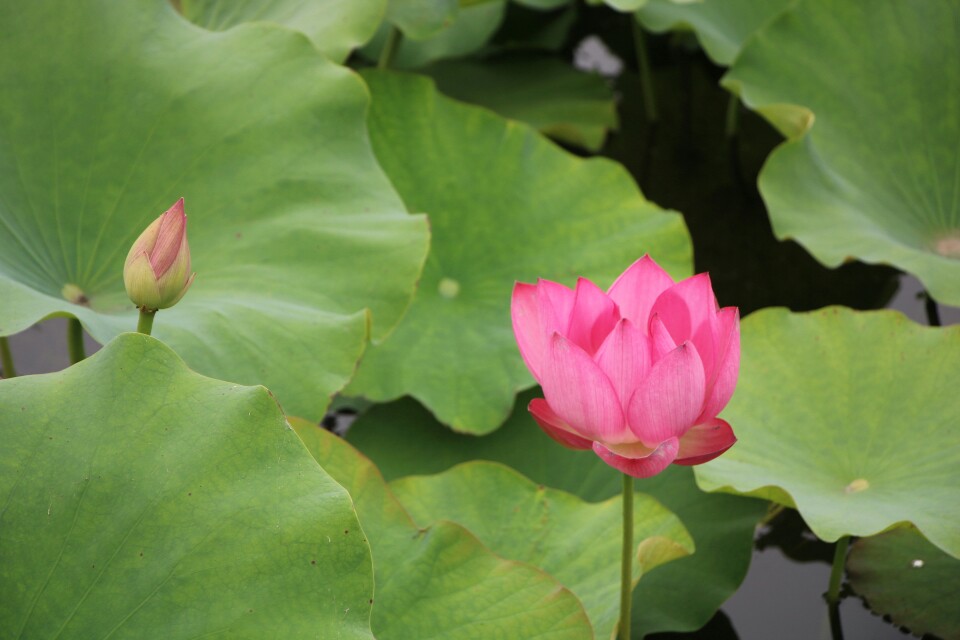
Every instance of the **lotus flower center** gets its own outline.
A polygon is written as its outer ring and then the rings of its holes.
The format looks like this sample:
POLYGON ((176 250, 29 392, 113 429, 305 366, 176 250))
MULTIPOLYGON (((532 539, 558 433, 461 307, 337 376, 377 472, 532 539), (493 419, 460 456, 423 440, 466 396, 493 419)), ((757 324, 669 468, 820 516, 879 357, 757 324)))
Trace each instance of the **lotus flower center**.
POLYGON ((960 231, 955 230, 942 235, 934 241, 933 249, 940 255, 949 258, 960 259, 960 231))
POLYGON ((438 286, 438 290, 441 296, 448 299, 452 299, 458 296, 460 289, 460 283, 453 279, 444 277, 440 280, 438 286))
POLYGON ((857 493, 865 490, 869 488, 869 483, 866 479, 858 478, 849 483, 845 488, 844 492, 848 494, 857 493))

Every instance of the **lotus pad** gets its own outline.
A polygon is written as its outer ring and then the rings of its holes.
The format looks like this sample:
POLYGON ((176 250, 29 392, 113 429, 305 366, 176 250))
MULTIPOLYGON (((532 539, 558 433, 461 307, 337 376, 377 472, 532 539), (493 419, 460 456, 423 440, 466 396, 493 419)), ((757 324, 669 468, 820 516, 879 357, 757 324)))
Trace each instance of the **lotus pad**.
POLYGON ((723 415, 735 427, 739 442, 719 459, 695 468, 700 487, 709 490, 725 489, 766 497, 797 508, 817 537, 832 542, 844 535, 869 536, 903 522, 913 522, 931 542, 954 556, 960 555, 960 432, 960 399, 955 388, 960 375, 960 326, 947 329, 922 328, 896 312, 860 313, 837 307, 805 314, 792 314, 782 309, 763 310, 750 316, 742 323, 742 361, 738 389, 723 415))
POLYGON ((386 8, 386 0, 317 0, 307 3, 296 0, 179 0, 184 16, 195 23, 208 29, 220 31, 250 21, 278 23, 303 32, 312 40, 319 50, 335 61, 343 61, 353 49, 366 43, 374 34, 386 8))
MULTIPOLYGON (((612 638, 616 634, 619 611, 621 557, 622 499, 619 495, 597 504, 587 503, 575 495, 537 485, 506 466, 486 461, 464 463, 439 475, 408 477, 391 482, 391 488, 417 523, 423 526, 442 519, 461 523, 500 556, 533 564, 554 576, 580 598, 590 618, 596 638, 612 638)), ((634 504, 634 542, 638 546, 634 564, 634 585, 649 571, 662 564, 690 554, 693 550, 693 543, 680 521, 653 498, 637 493, 634 504)))
POLYGON ((422 40, 430 37, 451 24, 456 18, 459 8, 458 0, 388 0, 386 17, 389 22, 401 30, 406 37, 416 40, 422 40))
POLYGON ((214 636, 251 639, 268 637, 372 639, 369 624, 373 579, 370 548, 360 535, 345 536, 342 531, 360 528, 349 495, 316 464, 288 427, 274 399, 263 387, 242 387, 196 375, 164 344, 141 334, 123 334, 87 360, 62 372, 0 381, 0 502, 5 505, 0 514, 0 625, 6 638, 192 638, 214 636))
POLYGON ((507 118, 519 120, 558 140, 597 152, 603 144, 608 131, 619 126, 612 89, 603 78, 595 74, 580 72, 565 62, 549 56, 512 56, 483 61, 457 60, 440 62, 421 71, 433 78, 442 93, 459 100, 487 107, 507 118))
MULTIPOLYGON (((447 17, 436 29, 420 31, 422 37, 413 37, 407 31, 401 40, 389 65, 394 68, 417 68, 437 60, 465 56, 482 48, 491 38, 502 22, 507 0, 485 0, 479 3, 461 6, 454 16, 447 17)), ((379 59, 388 36, 390 26, 383 24, 374 39, 362 52, 368 58, 379 59)), ((454 1, 454 8, 458 7, 454 1)))
POLYGON ((81 0, 66 2, 40 1, 2 4, 0 15, 0 219, 0 336, 15 333, 50 315, 75 315, 101 344, 137 324, 136 312, 124 291, 121 273, 128 248, 146 226, 183 195, 196 280, 180 304, 158 314, 153 331, 200 373, 238 382, 267 384, 287 409, 319 418, 329 395, 345 383, 365 345, 369 309, 375 338, 384 337, 406 307, 426 249, 426 220, 408 215, 372 156, 365 133, 366 92, 356 75, 327 61, 302 35, 272 25, 244 25, 223 33, 210 33, 184 21, 165 0, 81 0))
POLYGON ((651 31, 660 33, 679 28, 688 28, 695 32, 701 45, 711 60, 720 65, 729 66, 752 33, 776 16, 790 4, 790 0, 713 0, 686 2, 678 2, 674 0, 647 0, 635 14, 638 21, 651 31))
POLYGON ((527 126, 503 120, 486 110, 457 103, 438 95, 428 79, 397 73, 369 72, 364 74, 374 96, 370 126, 375 152, 411 211, 429 212, 433 239, 431 251, 414 303, 390 340, 369 351, 347 393, 381 401, 409 394, 421 400, 441 421, 459 431, 487 434, 507 418, 516 392, 533 384, 515 346, 509 318, 510 292, 516 280, 531 282, 541 277, 572 283, 581 274, 606 287, 629 264, 648 251, 677 278, 690 272, 690 241, 681 217, 646 202, 624 168, 605 159, 582 160, 558 149, 527 126))
MULTIPOLYGON (((374 460, 389 478, 438 472, 470 459, 493 460, 512 466, 535 482, 574 493, 589 501, 601 501, 620 494, 621 475, 587 452, 569 450, 553 442, 536 426, 525 407, 538 393, 528 392, 519 395, 516 410, 501 430, 484 438, 454 434, 437 423, 423 407, 408 399, 375 407, 356 420, 347 437, 374 460)), ((764 513, 767 502, 729 495, 704 493, 697 488, 691 468, 672 466, 658 476, 637 482, 637 489, 656 498, 679 517, 689 531, 697 548, 695 554, 669 563, 644 576, 634 590, 633 627, 639 635, 661 631, 690 631, 702 627, 742 582, 750 562, 754 527, 764 513), (699 585, 692 592, 689 584, 699 585)))
POLYGON ((905 627, 918 636, 930 633, 942 638, 960 638, 960 609, 957 605, 957 595, 960 591, 960 561, 944 553, 929 543, 913 527, 901 527, 873 537, 859 539, 852 546, 847 561, 848 578, 854 590, 864 598, 872 610, 879 615, 889 616, 895 624, 905 627))
POLYGON ((795 4, 762 30, 746 46, 723 82, 791 138, 770 156, 758 182, 777 236, 796 239, 824 264, 833 268, 852 257, 868 262, 889 264, 916 275, 937 300, 960 306, 960 124, 960 4, 949 0, 852 2, 809 0, 795 4))
POLYGON ((579 640, 592 637, 590 624, 578 599, 552 577, 528 565, 496 556, 465 528, 451 522, 439 522, 420 529, 390 491, 376 467, 342 439, 305 421, 295 419, 291 422, 309 451, 352 495, 365 533, 373 551, 376 592, 371 625, 378 640, 436 639, 464 640, 498 638, 521 638, 535 640, 579 640))

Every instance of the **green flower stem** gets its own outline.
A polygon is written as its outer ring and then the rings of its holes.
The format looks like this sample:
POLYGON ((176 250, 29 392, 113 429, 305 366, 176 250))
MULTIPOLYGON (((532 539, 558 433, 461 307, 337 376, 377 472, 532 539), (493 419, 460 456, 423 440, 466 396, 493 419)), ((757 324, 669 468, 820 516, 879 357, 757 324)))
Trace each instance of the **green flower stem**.
POLYGON ((6 378, 12 378, 16 376, 12 355, 9 346, 8 340, 6 336, 2 336, 0 339, 0 367, 2 367, 3 377, 6 378))
POLYGON ((843 633, 839 610, 840 602, 839 593, 843 575, 845 562, 850 541, 850 536, 843 536, 836 543, 833 563, 828 590, 826 597, 828 605, 831 634, 832 640, 843 640, 843 633))
POLYGON ((725 123, 725 134, 728 139, 736 137, 738 132, 739 113, 740 99, 736 94, 731 93, 728 102, 725 123))
POLYGON ((925 309, 929 326, 941 326, 941 322, 938 305, 935 299, 924 289, 923 296, 925 305, 925 309))
POLYGON ((632 563, 634 550, 633 533, 634 477, 623 473, 623 534, 622 557, 621 586, 621 607, 619 629, 619 636, 621 640, 631 640, 632 571, 632 563))
POLYGON ((151 335, 153 323, 156 311, 151 311, 141 308, 140 311, 137 329, 138 332, 148 335, 151 335))
POLYGON ((387 38, 379 57, 377 67, 380 69, 386 69, 390 68, 393 59, 399 47, 402 38, 402 34, 396 26, 392 26, 389 31, 387 38))
POLYGON ((76 364, 86 358, 83 340, 83 328, 81 322, 76 318, 69 318, 67 328, 67 343, 71 364, 76 364))
POLYGON ((633 40, 641 86, 645 115, 649 124, 654 124, 658 122, 658 114, 645 37, 642 27, 632 14, 628 14, 632 26, 633 40))

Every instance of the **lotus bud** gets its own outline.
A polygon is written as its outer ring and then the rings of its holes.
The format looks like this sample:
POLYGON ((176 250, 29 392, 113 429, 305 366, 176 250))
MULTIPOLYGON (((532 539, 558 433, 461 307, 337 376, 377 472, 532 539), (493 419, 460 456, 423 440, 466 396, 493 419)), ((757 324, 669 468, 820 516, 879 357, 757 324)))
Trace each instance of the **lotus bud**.
POLYGON ((182 197, 169 209, 149 225, 134 242, 127 256, 124 267, 124 283, 128 296, 139 309, 150 312, 171 307, 182 298, 193 281, 196 273, 191 273, 191 262, 186 230, 187 221, 182 197))

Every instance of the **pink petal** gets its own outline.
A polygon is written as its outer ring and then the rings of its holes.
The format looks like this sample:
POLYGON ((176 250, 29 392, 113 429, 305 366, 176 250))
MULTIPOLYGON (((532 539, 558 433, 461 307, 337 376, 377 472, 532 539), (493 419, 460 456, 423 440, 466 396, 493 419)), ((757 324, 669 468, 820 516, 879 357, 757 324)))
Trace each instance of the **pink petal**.
POLYGON ((554 333, 541 374, 543 391, 547 402, 561 420, 583 437, 593 440, 620 442, 634 438, 625 424, 623 411, 612 384, 600 368, 583 349, 559 334, 554 333))
POLYGON ((718 308, 708 273, 702 273, 687 279, 669 288, 660 295, 652 307, 651 316, 657 315, 668 329, 674 341, 678 344, 690 340, 695 344, 706 371, 712 373, 715 360, 713 338, 713 325, 718 308))
POLYGON ((171 266, 180 254, 186 229, 186 216, 183 205, 183 198, 181 198, 161 216, 161 222, 156 241, 150 256, 152 266, 157 277, 162 276, 171 266))
POLYGON ((717 315, 717 331, 715 335, 715 342, 717 346, 717 361, 713 379, 708 381, 705 403, 697 422, 705 422, 714 417, 725 407, 733 395, 738 378, 740 359, 740 344, 739 311, 734 307, 728 307, 721 310, 717 315))
POLYGON ((702 365, 695 346, 690 342, 685 342, 653 365, 649 374, 638 387, 629 404, 627 414, 630 428, 641 442, 653 448, 669 438, 682 436, 695 422, 701 411, 704 401, 705 382, 702 365))
POLYGON ((593 443, 593 450, 605 463, 626 474, 639 478, 651 477, 663 471, 676 457, 679 445, 676 437, 665 441, 653 451, 644 457, 631 458, 619 455, 599 443, 593 443))
POLYGON ((624 271, 611 286, 608 291, 608 295, 620 307, 620 315, 627 318, 637 326, 645 331, 647 330, 651 308, 659 295, 674 284, 673 280, 649 255, 645 255, 624 271))
POLYGON ((539 381, 538 373, 547 345, 548 335, 542 329, 540 318, 537 286, 519 282, 514 285, 511 303, 511 316, 514 333, 523 360, 533 376, 539 381))
POLYGON ((566 336, 574 301, 574 292, 564 285, 544 279, 538 279, 537 290, 541 328, 549 342, 549 336, 556 332, 566 336))
POLYGON ((652 361, 655 362, 676 349, 678 345, 674 340, 658 315, 653 315, 650 320, 650 328, 652 361))
POLYGON ((688 431, 680 440, 680 445, 675 464, 690 466, 703 463, 713 459, 720 455, 730 448, 737 440, 730 425, 722 419, 714 419, 709 422, 698 425, 688 431))
POLYGON ((596 361, 612 383, 625 413, 634 391, 649 371, 651 366, 650 339, 628 319, 622 318, 610 333, 596 354, 596 361))
POLYGON ((593 355, 599 348, 607 336, 613 329, 620 317, 616 304, 600 289, 592 282, 584 278, 579 278, 576 285, 574 302, 570 317, 570 323, 564 335, 585 350, 588 354, 593 355))
POLYGON ((528 409, 537 423, 546 434, 560 444, 568 448, 582 450, 591 449, 592 442, 573 433, 568 425, 563 422, 549 406, 544 399, 536 398, 529 403, 528 409))

